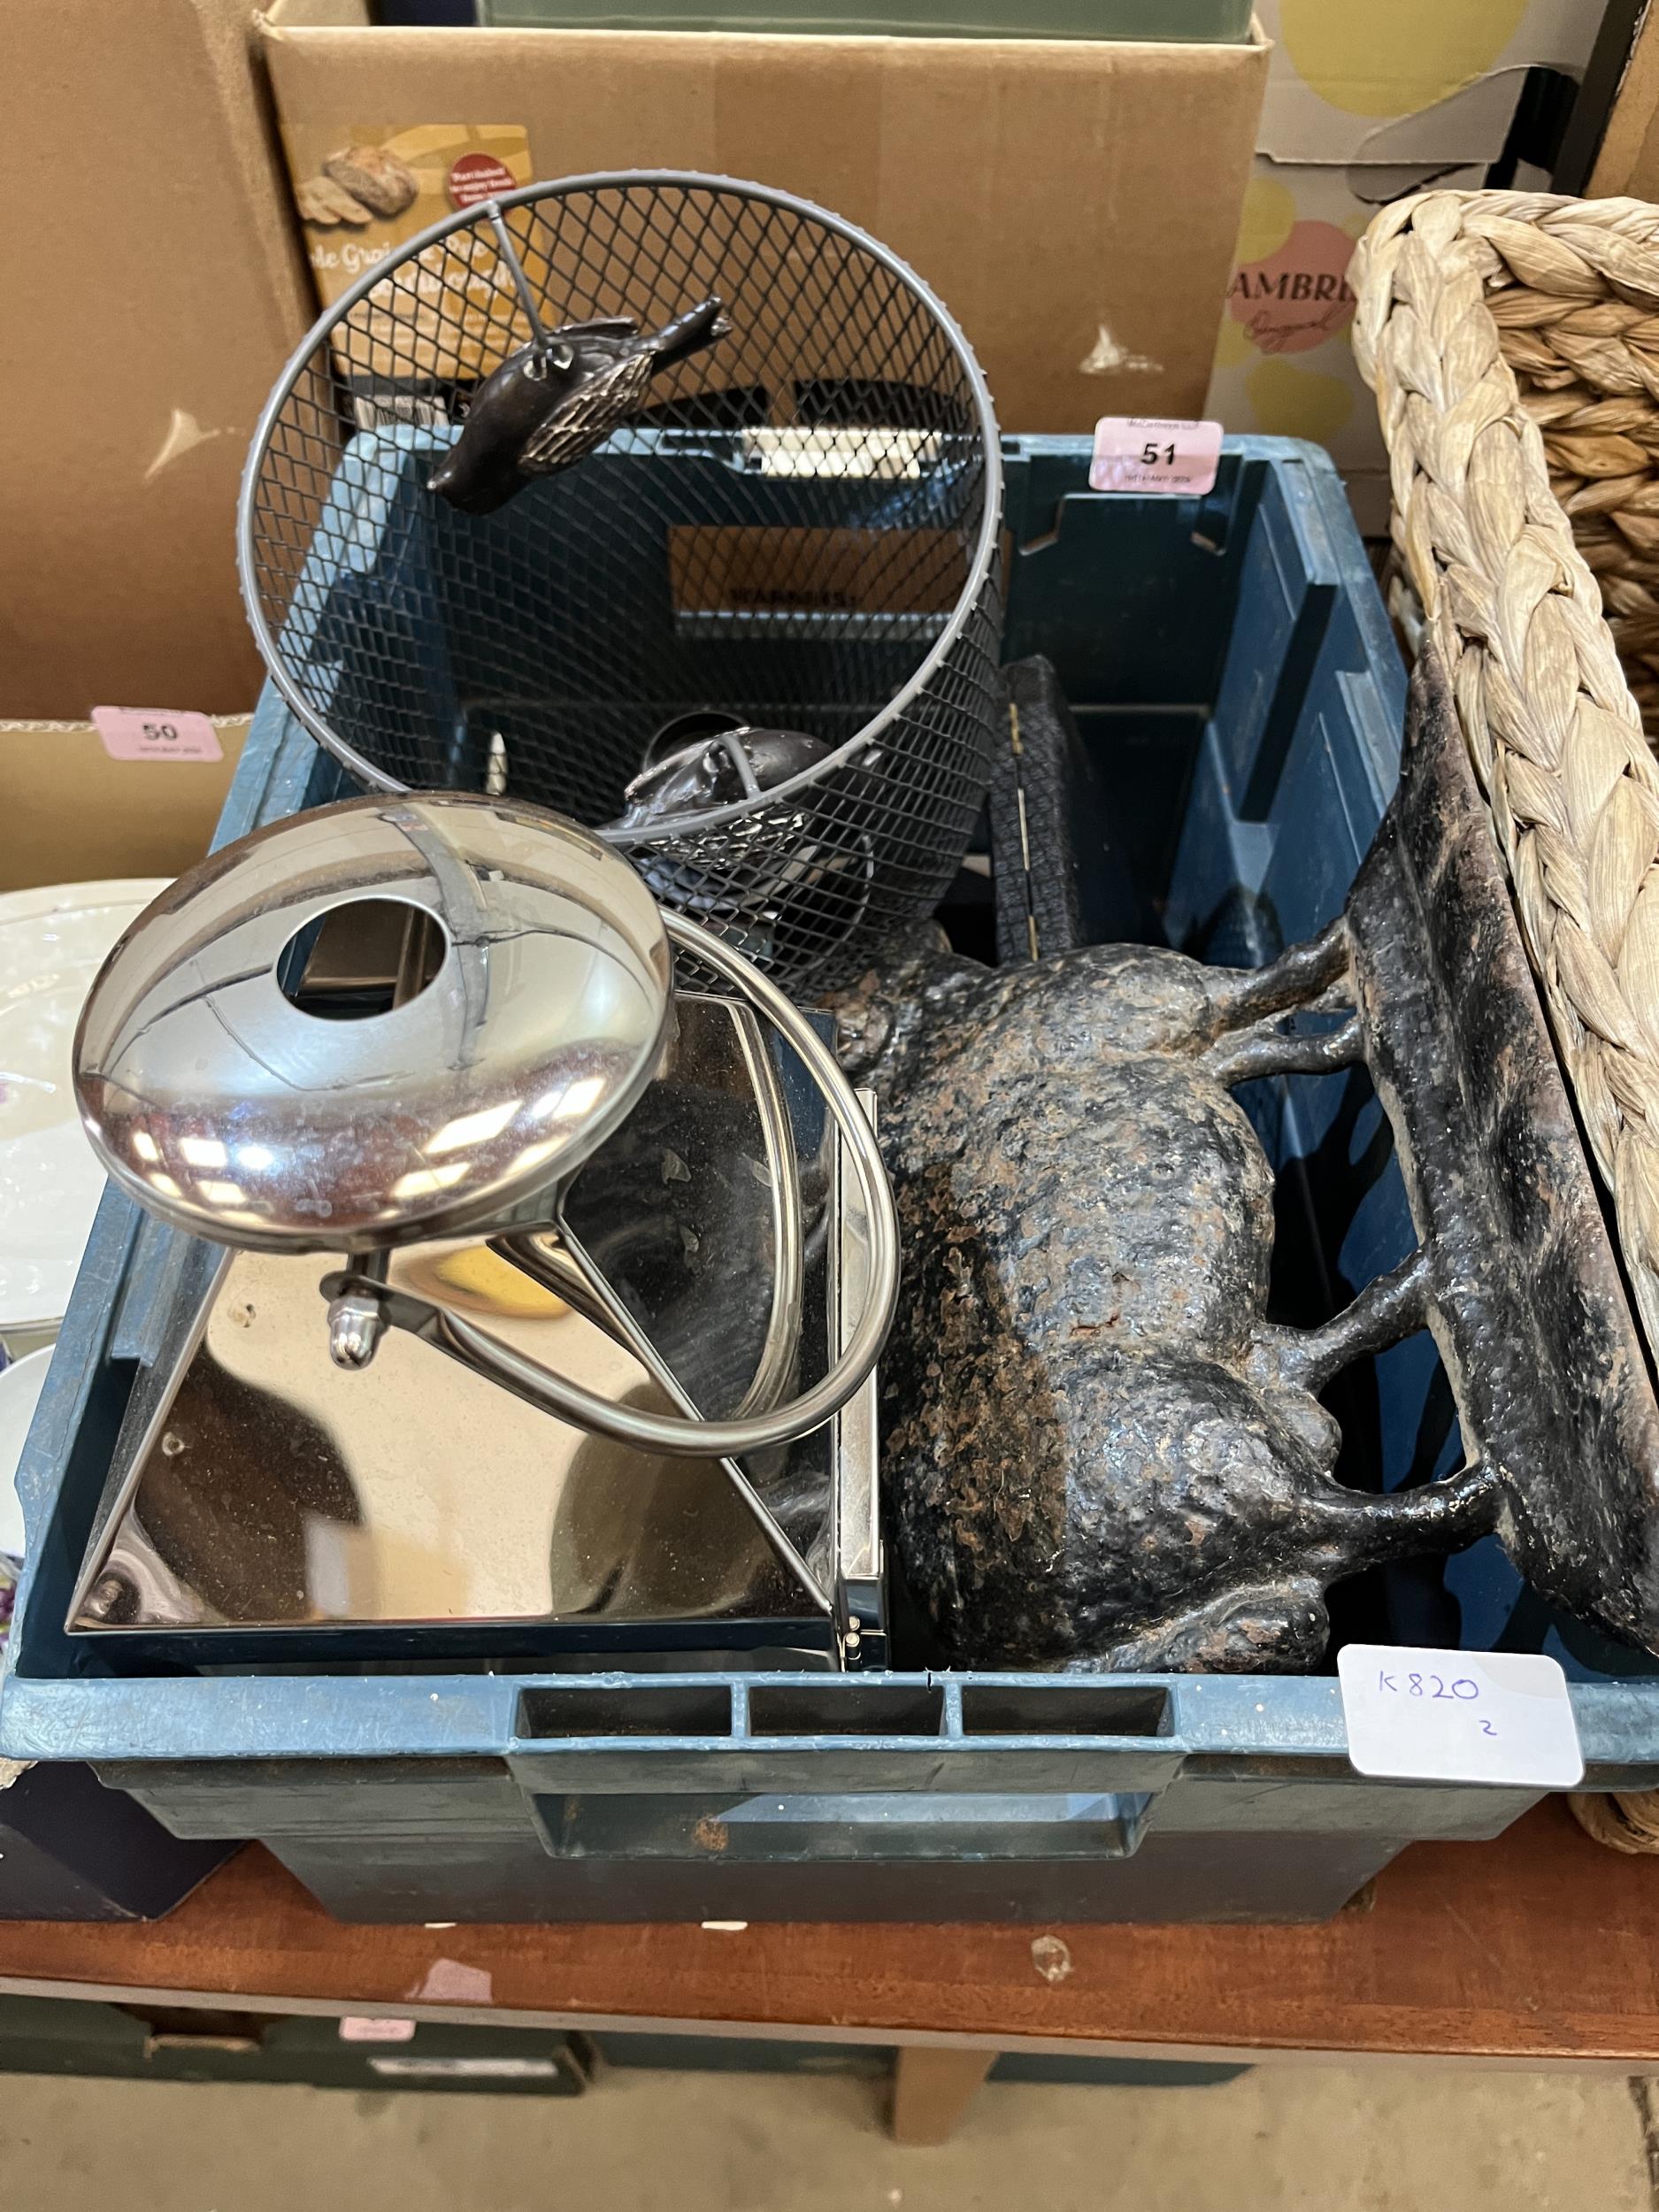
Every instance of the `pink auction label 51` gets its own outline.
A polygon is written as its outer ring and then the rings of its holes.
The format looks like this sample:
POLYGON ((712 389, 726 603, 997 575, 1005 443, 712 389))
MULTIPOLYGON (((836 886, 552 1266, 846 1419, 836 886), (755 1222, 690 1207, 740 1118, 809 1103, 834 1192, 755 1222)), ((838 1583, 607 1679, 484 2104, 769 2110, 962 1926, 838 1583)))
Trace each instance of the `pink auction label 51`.
POLYGON ((1097 422, 1088 483, 1094 491, 1196 496, 1210 491, 1216 480, 1223 433, 1218 421, 1107 417, 1097 422))

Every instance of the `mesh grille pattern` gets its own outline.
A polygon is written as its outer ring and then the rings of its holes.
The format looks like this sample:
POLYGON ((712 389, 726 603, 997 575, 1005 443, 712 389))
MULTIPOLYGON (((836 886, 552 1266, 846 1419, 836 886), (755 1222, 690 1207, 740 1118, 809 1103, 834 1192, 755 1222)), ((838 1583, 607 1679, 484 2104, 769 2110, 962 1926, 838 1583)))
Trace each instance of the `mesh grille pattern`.
POLYGON ((363 778, 382 787, 504 788, 607 831, 657 891, 797 987, 849 975, 894 926, 937 903, 967 845, 989 780, 1001 612, 995 561, 975 567, 1000 511, 1000 465, 972 358, 933 304, 870 241, 805 206, 711 180, 643 176, 543 188, 499 211, 508 247, 487 209, 419 242, 321 325, 251 457, 243 514, 244 582, 272 669, 311 728, 363 778), (731 334, 653 379, 641 412, 584 461, 533 484, 494 515, 464 515, 426 489, 479 380, 532 339, 520 281, 545 326, 623 314, 651 330, 713 294, 725 303, 731 334), (836 749, 809 778, 668 835, 611 826, 655 732, 674 716, 707 708, 810 735, 836 749), (937 649, 938 664, 902 708, 895 703, 937 649))

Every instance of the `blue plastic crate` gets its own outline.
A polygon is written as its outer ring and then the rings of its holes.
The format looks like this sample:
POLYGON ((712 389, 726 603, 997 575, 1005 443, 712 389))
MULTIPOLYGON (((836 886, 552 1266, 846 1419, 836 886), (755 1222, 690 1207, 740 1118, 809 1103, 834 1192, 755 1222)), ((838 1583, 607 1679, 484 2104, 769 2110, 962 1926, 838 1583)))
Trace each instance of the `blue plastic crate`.
MULTIPOLYGON (((1334 1677, 655 1673, 378 1670, 345 1662, 282 1673, 116 1673, 121 1662, 60 1627, 122 1410, 180 1279, 185 1244, 110 1195, 90 1246, 19 1478, 31 1551, 0 1704, 0 1750, 17 1757, 88 1759, 183 1838, 262 1838, 332 1911, 356 1919, 737 1917, 1317 1919, 1412 1840, 1500 1833, 1538 1792, 1366 1780, 1350 1768, 1334 1677)), ((1170 942, 1215 959, 1260 961, 1337 912, 1397 774, 1405 679, 1363 552, 1327 457, 1289 441, 1229 440, 1214 492, 1199 501, 1092 495, 1084 440, 1008 440, 1008 654, 1054 661, 1111 799, 1114 833, 1170 942)), ((1592 1789, 1659 1784, 1659 1687, 1649 1663, 1548 1614, 1488 1542, 1450 1563, 1345 1585, 1333 1596, 1338 1629, 1375 1639, 1554 1649, 1566 1663, 1592 1789)), ((1278 1286, 1302 1319, 1317 1318, 1409 1248, 1411 1225, 1380 1112, 1360 1071, 1246 1095, 1282 1172, 1278 1286)), ((1344 1412, 1352 1479, 1392 1484, 1459 1450, 1431 1346, 1419 1337, 1351 1375, 1344 1412)), ((339 776, 267 691, 221 826, 221 839, 335 795, 339 776)), ((357 573, 376 576, 372 539, 357 573)))

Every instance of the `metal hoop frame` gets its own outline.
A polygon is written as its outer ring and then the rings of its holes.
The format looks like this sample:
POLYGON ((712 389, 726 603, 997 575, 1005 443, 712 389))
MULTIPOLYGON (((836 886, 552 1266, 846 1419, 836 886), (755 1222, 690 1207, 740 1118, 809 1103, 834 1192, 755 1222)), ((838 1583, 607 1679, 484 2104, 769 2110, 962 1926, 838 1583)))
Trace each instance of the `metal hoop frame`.
POLYGON ((515 1352, 457 1315, 405 1292, 387 1293, 365 1274, 349 1274, 350 1293, 378 1303, 389 1324, 419 1334, 467 1366, 575 1425, 644 1451, 677 1457, 738 1459, 805 1435, 832 1418, 872 1371, 891 1325, 899 1287, 900 1261, 896 1211, 877 1140, 841 1069, 806 1018, 771 980, 710 932, 668 910, 663 918, 671 938, 744 996, 795 1050, 819 1089, 849 1155, 863 1194, 871 1248, 865 1303, 845 1348, 819 1384, 779 1409, 720 1423, 658 1416, 608 1401, 515 1352))

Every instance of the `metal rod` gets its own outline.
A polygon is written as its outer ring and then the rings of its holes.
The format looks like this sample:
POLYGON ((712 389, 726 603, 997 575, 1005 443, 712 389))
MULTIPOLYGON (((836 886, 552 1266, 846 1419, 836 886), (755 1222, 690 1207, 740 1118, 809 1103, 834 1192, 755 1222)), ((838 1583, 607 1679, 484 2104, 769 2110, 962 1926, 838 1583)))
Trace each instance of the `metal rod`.
MULTIPOLYGON (((606 1312, 609 1331, 624 1344, 681 1412, 695 1420, 702 1410, 581 1244, 562 1223, 560 1232, 565 1252, 595 1302, 606 1312)), ((719 1463, 786 1567, 826 1614, 833 1613, 832 1601, 736 1460, 726 1455, 719 1463)))
POLYGON ((538 353, 547 350, 551 344, 551 334, 543 324, 526 273, 518 257, 498 202, 493 198, 485 204, 485 210, 496 238, 499 252, 507 264, 522 308, 533 334, 533 342, 538 353))
POLYGON ((559 1244, 550 1246, 546 1240, 549 1233, 544 1230, 519 1232, 490 1238, 486 1242, 488 1250, 557 1298, 612 1341, 630 1349, 632 1346, 618 1326, 612 1307, 598 1298, 568 1252, 561 1225, 559 1244))
POLYGON ((717 733, 717 741, 727 753, 737 771, 747 797, 753 799, 760 796, 762 789, 747 750, 741 743, 740 733, 733 731, 723 731, 717 733))
POLYGON ((755 1095, 772 1179, 772 1286, 765 1340, 751 1385, 736 1409, 739 1417, 764 1412, 775 1406, 796 1367, 802 1335, 806 1268, 798 1162, 789 1118, 778 1074, 764 1040, 757 1033, 753 1013, 745 1007, 735 1027, 755 1095))

